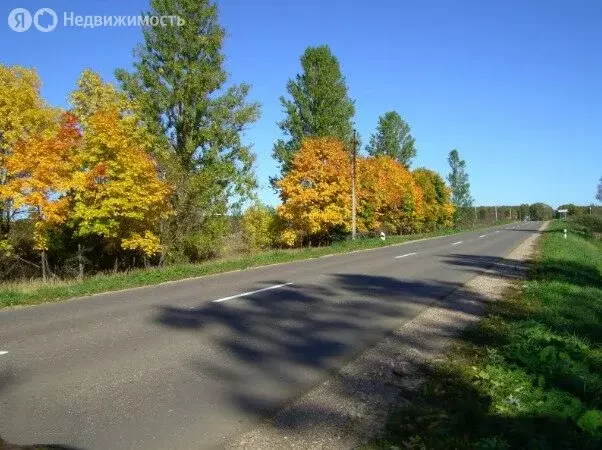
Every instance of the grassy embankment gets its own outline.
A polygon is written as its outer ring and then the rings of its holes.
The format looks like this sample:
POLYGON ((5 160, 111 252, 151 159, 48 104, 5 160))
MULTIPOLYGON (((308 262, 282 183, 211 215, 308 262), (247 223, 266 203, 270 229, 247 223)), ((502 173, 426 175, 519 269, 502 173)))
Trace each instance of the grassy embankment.
MULTIPOLYGON (((135 270, 125 273, 95 275, 81 281, 73 280, 52 281, 46 284, 38 280, 27 282, 0 284, 0 308, 24 305, 30 305, 88 295, 98 293, 148 285, 194 277, 209 275, 271 264, 289 262, 358 250, 382 247, 424 238, 447 235, 470 230, 466 229, 450 229, 426 234, 416 235, 388 236, 384 242, 377 238, 368 239, 348 240, 330 246, 288 250, 273 250, 245 256, 218 259, 198 264, 175 265, 166 267, 135 270)), ((470 229, 484 228, 492 225, 488 224, 470 229)), ((500 222, 496 225, 502 225, 506 222, 500 222)))
POLYGON ((436 364, 419 395, 410 399, 411 404, 390 414, 384 438, 373 445, 377 448, 442 449, 523 449, 601 449, 602 442, 602 241, 594 239, 580 224, 556 221, 542 236, 529 281, 516 283, 502 301, 490 305, 486 316, 477 326, 465 332, 440 363, 436 364), (568 239, 563 239, 562 228, 569 228, 568 239))

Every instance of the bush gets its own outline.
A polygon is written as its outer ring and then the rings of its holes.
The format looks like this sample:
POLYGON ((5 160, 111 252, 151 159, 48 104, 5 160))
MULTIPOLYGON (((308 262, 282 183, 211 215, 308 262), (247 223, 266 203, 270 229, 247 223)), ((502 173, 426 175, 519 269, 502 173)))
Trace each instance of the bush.
POLYGON ((280 221, 273 208, 258 203, 248 208, 243 214, 241 223, 243 234, 243 238, 247 246, 249 251, 253 252, 267 249, 278 244, 280 231, 280 221))
POLYGON ((577 215, 571 218, 570 222, 578 226, 588 233, 592 233, 594 232, 598 233, 602 233, 602 216, 594 215, 582 215, 577 215))
POLYGON ((203 225, 202 231, 191 234, 184 239, 184 253, 187 260, 193 262, 198 262, 210 259, 219 256, 228 233, 229 229, 228 219, 223 216, 213 216, 206 219, 203 225))

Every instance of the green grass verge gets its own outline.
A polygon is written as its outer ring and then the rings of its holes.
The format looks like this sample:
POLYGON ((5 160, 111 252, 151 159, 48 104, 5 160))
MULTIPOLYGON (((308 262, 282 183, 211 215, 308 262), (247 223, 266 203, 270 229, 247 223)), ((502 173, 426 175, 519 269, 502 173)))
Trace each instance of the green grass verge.
MULTIPOLYGON (((348 240, 330 246, 288 250, 273 250, 234 258, 213 260, 198 264, 175 265, 166 267, 134 270, 126 273, 96 275, 85 279, 80 282, 73 280, 51 282, 44 284, 40 281, 0 284, 0 308, 37 304, 105 292, 150 285, 171 281, 244 269, 266 265, 315 258, 331 254, 338 254, 358 250, 383 247, 424 238, 447 235, 470 230, 467 228, 443 230, 432 233, 417 235, 389 236, 384 242, 377 238, 369 239, 348 240)), ((492 224, 488 225, 469 229, 487 228, 492 224)), ((506 222, 500 222, 496 225, 502 225, 506 222)))
POLYGON ((467 330, 429 374, 422 391, 408 405, 390 414, 384 437, 371 445, 375 448, 442 449, 601 449, 602 443, 602 244, 566 222, 556 222, 542 235, 530 280, 516 285, 507 294, 504 300, 490 305, 486 317, 475 327, 467 330), (561 228, 569 228, 568 239, 563 238, 561 228))

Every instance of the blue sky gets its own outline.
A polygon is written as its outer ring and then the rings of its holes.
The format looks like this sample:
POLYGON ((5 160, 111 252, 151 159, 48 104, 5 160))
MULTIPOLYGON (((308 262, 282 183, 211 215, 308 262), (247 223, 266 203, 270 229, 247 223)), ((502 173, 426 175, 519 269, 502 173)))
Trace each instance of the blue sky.
MULTIPOLYGON (((273 142, 281 135, 275 123, 283 117, 278 97, 284 93, 286 81, 299 71, 299 56, 308 45, 328 44, 339 59, 357 109, 355 124, 365 143, 375 127, 379 114, 395 109, 411 124, 419 153, 412 167, 425 166, 447 174, 447 152, 456 147, 468 165, 473 195, 478 205, 530 203, 541 200, 555 206, 568 201, 586 205, 594 202, 595 189, 602 172, 602 2, 598 0, 553 1, 495 0, 482 1, 376 0, 369 2, 330 0, 281 1, 269 0, 220 0, 220 20, 227 30, 226 67, 235 82, 245 81, 253 85, 251 98, 263 104, 261 121, 249 127, 245 138, 254 144, 261 199, 273 205, 279 201, 268 185, 268 178, 278 170, 270 155, 273 142)), ((50 6, 60 15, 72 11, 77 15, 136 15, 147 8, 147 0, 89 0, 78 2, 59 0, 3 0, 0 6, 0 62, 37 68, 43 81, 43 95, 52 105, 67 106, 67 98, 83 68, 92 68, 112 82, 115 68, 132 66, 132 49, 142 38, 139 27, 120 27, 87 29, 61 26, 47 34, 33 29, 19 34, 9 29, 6 17, 15 6, 34 10, 50 6)))

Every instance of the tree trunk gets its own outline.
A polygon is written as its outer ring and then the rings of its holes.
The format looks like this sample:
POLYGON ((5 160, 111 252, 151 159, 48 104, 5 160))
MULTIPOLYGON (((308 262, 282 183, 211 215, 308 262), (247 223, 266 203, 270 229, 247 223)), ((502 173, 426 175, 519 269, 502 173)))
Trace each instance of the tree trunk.
POLYGON ((82 282, 84 275, 84 268, 82 250, 81 244, 78 243, 78 256, 77 254, 78 260, 78 280, 82 282))
POLYGON ((46 253, 43 249, 41 252, 41 260, 42 278, 44 283, 48 282, 47 281, 46 264, 46 253))

